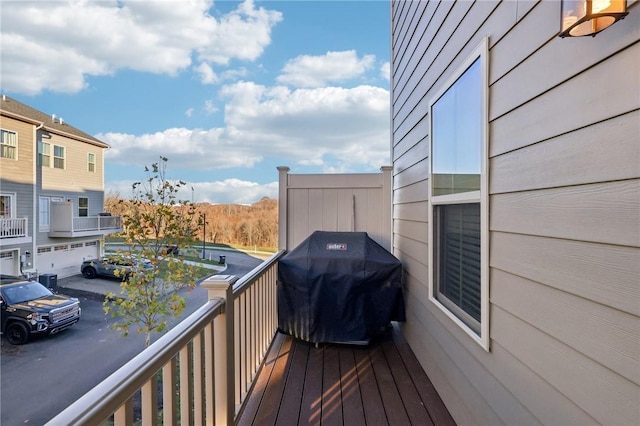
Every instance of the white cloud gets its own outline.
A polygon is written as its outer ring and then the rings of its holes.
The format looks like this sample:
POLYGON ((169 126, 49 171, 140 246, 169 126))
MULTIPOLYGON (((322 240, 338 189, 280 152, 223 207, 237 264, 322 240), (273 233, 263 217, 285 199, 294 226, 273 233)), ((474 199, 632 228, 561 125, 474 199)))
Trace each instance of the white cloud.
POLYGON ((362 75, 373 66, 375 59, 375 55, 368 55, 358 58, 357 53, 353 50, 338 52, 329 52, 324 55, 320 56, 301 55, 289 61, 283 69, 283 74, 276 79, 279 83, 292 85, 298 87, 322 87, 329 83, 344 82, 362 75))
POLYGON ((190 108, 185 111, 185 116, 189 117, 189 118, 193 116, 194 110, 194 108, 190 108))
POLYGON ((149 164, 157 160, 159 154, 170 157, 172 164, 178 168, 208 170, 238 167, 252 167, 263 159, 262 155, 252 149, 253 147, 239 144, 233 147, 233 138, 223 129, 212 129, 208 130, 177 128, 173 128, 160 132, 138 136, 119 133, 97 134, 97 138, 112 145, 105 155, 107 160, 114 163, 134 165, 149 164))
POLYGON ((218 82, 219 78, 209 64, 205 63, 202 63, 197 66, 194 69, 199 76, 201 83, 206 84, 213 84, 218 82))
MULTIPOLYGON (((270 198, 278 198, 278 181, 264 184, 236 179, 227 179, 208 182, 187 182, 180 190, 176 197, 181 200, 192 200, 196 203, 208 202, 214 204, 225 204, 229 203, 238 204, 250 204, 257 201, 266 196, 270 198)), ((132 187, 133 181, 127 181, 121 180, 109 182, 105 190, 107 195, 112 194, 125 198, 132 197, 132 187)))
POLYGON ((218 111, 219 110, 216 105, 215 105, 213 100, 206 100, 205 102, 204 109, 207 114, 212 114, 218 111))
POLYGON ((340 171, 364 168, 375 170, 389 163, 389 92, 381 87, 361 86, 349 89, 333 87, 291 90, 285 87, 267 87, 248 82, 242 82, 225 87, 221 94, 225 99, 225 127, 206 130, 178 128, 138 136, 118 133, 97 134, 97 138, 110 144, 112 148, 106 152, 108 162, 120 164, 147 164, 155 161, 158 153, 170 157, 173 168, 213 170, 238 167, 252 168, 268 157, 287 163, 319 167, 329 171, 340 171))
MULTIPOLYGON (((87 76, 111 75, 120 69, 174 75, 190 67, 195 52, 200 61, 227 64, 233 59, 255 60, 271 42, 271 30, 282 18, 279 12, 256 8, 252 0, 247 0, 230 13, 218 18, 211 16, 209 11, 214 3, 210 0, 172 1, 157 1, 115 0, 98 2, 82 0, 71 1, 27 2, 14 1, 2 2, 2 23, 0 45, 2 63, 1 76, 3 90, 32 95, 47 90, 58 92, 77 92, 85 88, 87 76)), ((210 65, 200 65, 194 69, 203 78, 211 80, 215 74, 210 65)))
POLYGON ((252 61, 258 58, 262 53, 265 47, 271 43, 271 29, 282 20, 282 13, 275 11, 270 11, 262 7, 256 8, 253 0, 245 0, 237 9, 222 17, 216 24, 216 30, 211 33, 206 43, 198 49, 200 60, 226 65, 233 58, 252 61))
POLYGON ((359 86, 351 89, 332 87, 313 89, 300 89, 292 91, 283 87, 269 88, 246 82, 241 82, 225 88, 222 93, 230 99, 226 102, 225 119, 228 127, 235 129, 238 140, 253 144, 259 152, 267 152, 273 156, 290 160, 303 165, 313 165, 334 166, 339 163, 345 166, 366 166, 376 168, 389 163, 389 92, 381 88, 369 86, 359 86))
POLYGON ((385 62, 380 68, 380 75, 388 81, 390 81, 390 62, 385 62))
POLYGON ((262 184, 232 178, 220 181, 206 182, 198 182, 193 184, 195 194, 195 202, 205 202, 221 204, 229 203, 244 204, 249 204, 257 201, 266 196, 270 198, 278 198, 278 181, 262 184))

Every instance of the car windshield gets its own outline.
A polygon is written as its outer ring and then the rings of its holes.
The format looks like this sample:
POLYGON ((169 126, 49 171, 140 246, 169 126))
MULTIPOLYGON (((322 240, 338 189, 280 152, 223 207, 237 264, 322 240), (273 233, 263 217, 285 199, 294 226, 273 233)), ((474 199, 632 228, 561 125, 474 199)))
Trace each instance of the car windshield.
POLYGON ((16 304, 41 298, 51 296, 53 293, 41 284, 36 282, 25 282, 25 283, 3 286, 1 289, 3 297, 8 304, 16 304))

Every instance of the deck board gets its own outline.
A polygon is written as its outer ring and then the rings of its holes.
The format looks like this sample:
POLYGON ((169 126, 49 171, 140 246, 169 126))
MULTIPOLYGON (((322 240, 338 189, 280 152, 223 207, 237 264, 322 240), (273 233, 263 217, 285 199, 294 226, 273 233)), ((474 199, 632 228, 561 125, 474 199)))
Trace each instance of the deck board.
POLYGON ((381 343, 372 348, 371 354, 372 364, 382 401, 389 424, 400 425, 406 425, 411 424, 405 410, 389 366, 383 352, 381 343))
MULTIPOLYGON (((307 425, 320 424, 321 414, 322 377, 323 363, 323 352, 310 347, 309 356, 302 398, 301 414, 299 420, 299 425, 307 425)), ((301 344, 310 345, 307 343, 295 342, 301 344)))
POLYGON ((273 424, 278 414, 281 397, 284 391, 286 382, 286 375, 289 369, 290 357, 293 347, 293 341, 290 339, 285 339, 279 351, 278 357, 271 373, 269 383, 261 403, 255 420, 256 424, 273 424))
POLYGON ((360 390, 358 374, 354 354, 350 348, 346 347, 339 347, 339 360, 341 383, 342 394, 343 416, 344 424, 351 425, 358 425, 365 424, 365 420, 364 409, 360 390))
POLYGON ((295 345, 295 349, 292 356, 289 372, 276 422, 276 425, 288 426, 292 424, 297 424, 300 416, 300 412, 302 405, 302 399, 303 393, 307 366, 307 362, 309 355, 309 345, 295 345))
POLYGON ((410 425, 456 425, 406 342, 395 326, 388 333, 367 346, 323 344, 317 346, 282 334, 277 334, 263 367, 236 423, 240 425, 410 425))

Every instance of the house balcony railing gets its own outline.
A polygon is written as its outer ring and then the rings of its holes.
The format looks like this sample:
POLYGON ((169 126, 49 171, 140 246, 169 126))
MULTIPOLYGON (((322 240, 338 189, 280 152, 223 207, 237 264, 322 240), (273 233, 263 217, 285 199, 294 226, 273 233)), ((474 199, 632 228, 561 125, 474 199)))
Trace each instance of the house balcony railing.
POLYGON ((135 418, 140 417, 144 425, 166 424, 191 424, 211 424, 222 425, 233 424, 251 388, 257 373, 275 335, 277 326, 276 295, 277 264, 284 251, 280 251, 239 280, 235 276, 217 275, 200 284, 209 291, 208 302, 138 355, 50 421, 48 425, 101 424, 112 416, 114 426, 133 424, 135 418), (134 400, 140 397, 140 415, 134 414, 134 400), (162 389, 162 407, 159 411, 158 388, 162 389))
POLYGON ((22 238, 27 237, 28 233, 28 218, 0 218, 0 238, 22 238))
POLYGON ((109 234, 123 231, 121 230, 121 216, 113 216, 106 214, 94 216, 73 216, 73 204, 70 202, 55 202, 51 204, 49 237, 60 237, 69 238, 109 234))

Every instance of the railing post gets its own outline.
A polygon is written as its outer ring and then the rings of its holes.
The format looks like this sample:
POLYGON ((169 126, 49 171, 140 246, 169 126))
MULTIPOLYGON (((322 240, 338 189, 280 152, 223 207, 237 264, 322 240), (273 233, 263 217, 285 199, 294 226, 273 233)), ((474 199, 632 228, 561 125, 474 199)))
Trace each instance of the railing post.
POLYGON ((290 168, 286 166, 279 166, 277 168, 279 175, 278 221, 279 225, 278 228, 278 249, 282 250, 286 250, 288 246, 288 224, 287 220, 288 206, 288 188, 289 184, 288 173, 290 168))
POLYGON ((221 299, 225 301, 223 313, 218 316, 214 322, 214 374, 215 380, 214 384, 215 402, 215 425, 233 425, 235 421, 235 378, 234 367, 235 363, 234 344, 234 312, 233 285, 239 278, 233 275, 216 275, 204 280, 200 285, 208 291, 208 299, 221 299))

